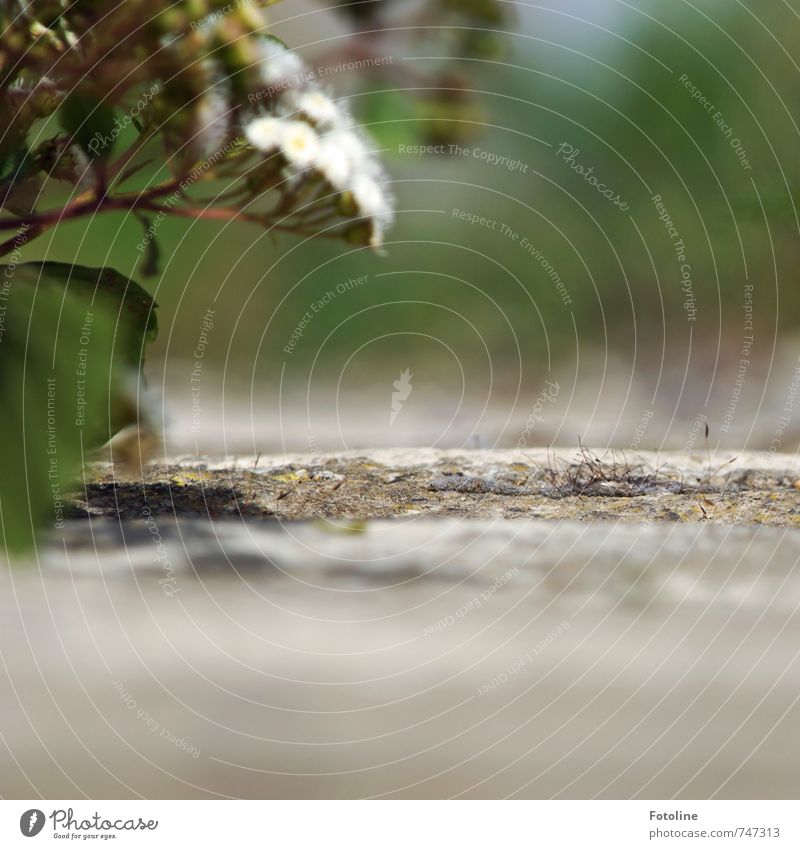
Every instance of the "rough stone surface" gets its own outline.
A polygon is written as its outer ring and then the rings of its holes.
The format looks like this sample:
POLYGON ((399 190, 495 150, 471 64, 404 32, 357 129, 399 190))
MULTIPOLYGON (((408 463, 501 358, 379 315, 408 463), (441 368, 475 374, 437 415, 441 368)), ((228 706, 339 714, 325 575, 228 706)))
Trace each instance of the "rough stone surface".
POLYGON ((207 459, 186 457, 164 465, 151 465, 139 480, 115 479, 113 467, 99 463, 90 468, 85 491, 76 494, 74 516, 89 514, 138 518, 144 507, 159 515, 275 517, 284 520, 323 518, 365 519, 422 516, 485 518, 609 519, 624 521, 697 521, 726 524, 760 524, 791 527, 800 526, 800 463, 794 456, 754 453, 717 455, 649 454, 598 456, 586 449, 530 452, 376 451, 355 455, 293 455, 277 457, 207 459))
POLYGON ((89 509, 54 532, 31 561, 0 573, 1 716, 0 793, 5 797, 489 797, 796 798, 800 792, 795 743, 800 731, 800 565, 800 534, 791 528, 758 526, 789 522, 799 470, 794 460, 755 455, 735 461, 674 458, 616 481, 604 474, 589 484, 657 488, 648 494, 562 496, 540 490, 569 483, 546 473, 542 456, 382 452, 362 456, 181 460, 148 471, 146 506, 139 485, 118 481, 101 465, 86 479, 89 509), (739 505, 722 520, 704 502, 739 505), (768 521, 740 506, 760 501, 768 521), (600 512, 614 521, 585 521, 600 512))

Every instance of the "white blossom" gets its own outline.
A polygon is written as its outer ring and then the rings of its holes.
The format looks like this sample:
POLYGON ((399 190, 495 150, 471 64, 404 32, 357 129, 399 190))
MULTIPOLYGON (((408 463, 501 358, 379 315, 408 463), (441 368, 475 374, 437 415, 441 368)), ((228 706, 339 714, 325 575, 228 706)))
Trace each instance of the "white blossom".
POLYGON ((359 174, 354 180, 351 187, 352 194, 359 211, 364 215, 370 217, 384 217, 390 210, 388 199, 380 184, 372 176, 365 174, 359 174))
POLYGON ((393 222, 393 201, 390 195, 374 177, 368 174, 360 174, 354 180, 350 189, 354 201, 361 215, 369 219, 371 226, 371 233, 370 244, 377 248, 382 244, 385 233, 393 222))
POLYGON ((275 117, 265 116, 250 121, 244 128, 245 137, 251 146, 263 152, 272 152, 281 146, 283 135, 283 121, 275 117))
POLYGON ((230 135, 229 108, 229 99, 227 95, 216 88, 212 88, 204 93, 197 106, 194 114, 195 126, 195 132, 194 143, 199 149, 201 157, 217 152, 224 146, 230 135))
POLYGON ((243 127, 244 134, 251 146, 266 154, 278 151, 291 170, 291 179, 302 180, 315 175, 321 176, 335 192, 344 194, 347 202, 341 209, 349 209, 351 213, 365 220, 370 244, 378 248, 393 219, 393 199, 385 187, 386 176, 367 136, 356 127, 346 106, 328 96, 304 70, 303 62, 276 40, 264 39, 263 46, 262 80, 275 88, 268 105, 269 113, 249 120, 243 127))
POLYGON ((318 89, 309 89, 292 93, 289 99, 289 105, 296 111, 302 113, 310 122, 323 129, 329 129, 347 125, 350 120, 349 114, 332 99, 318 89))
POLYGON ((264 38, 261 43, 261 62, 259 71, 262 82, 269 87, 288 82, 300 81, 304 77, 305 67, 303 60, 283 45, 278 40, 271 38, 264 38))
POLYGON ((351 160, 347 151, 335 135, 329 134, 321 139, 317 160, 318 168, 327 181, 336 189, 342 190, 347 187, 353 173, 351 160))
POLYGON ((361 172, 379 180, 384 176, 377 157, 361 133, 355 129, 342 131, 337 133, 337 137, 346 150, 354 172, 361 172))
POLYGON ((69 148, 69 152, 72 156, 73 172, 76 190, 80 193, 90 188, 94 183, 94 164, 87 156, 79 145, 73 145, 69 148))
POLYGON ((282 122, 283 126, 281 142, 281 151, 289 163, 298 168, 307 168, 315 164, 319 151, 319 137, 312 127, 304 121, 288 120, 282 122))

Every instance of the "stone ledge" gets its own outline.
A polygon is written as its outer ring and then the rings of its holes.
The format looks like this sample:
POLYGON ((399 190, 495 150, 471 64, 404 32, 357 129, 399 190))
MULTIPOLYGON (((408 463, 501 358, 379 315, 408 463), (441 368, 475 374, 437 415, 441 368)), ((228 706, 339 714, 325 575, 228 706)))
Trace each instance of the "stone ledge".
POLYGON ((141 519, 146 508, 148 515, 273 518, 283 521, 325 519, 360 521, 419 516, 484 519, 517 519, 697 522, 795 527, 800 526, 800 458, 763 452, 719 453, 709 458, 705 453, 598 453, 584 448, 524 451, 475 451, 423 449, 370 450, 342 453, 213 458, 179 456, 164 464, 151 464, 140 479, 119 477, 109 463, 94 463, 88 469, 85 490, 74 498, 73 518, 87 515, 141 519))

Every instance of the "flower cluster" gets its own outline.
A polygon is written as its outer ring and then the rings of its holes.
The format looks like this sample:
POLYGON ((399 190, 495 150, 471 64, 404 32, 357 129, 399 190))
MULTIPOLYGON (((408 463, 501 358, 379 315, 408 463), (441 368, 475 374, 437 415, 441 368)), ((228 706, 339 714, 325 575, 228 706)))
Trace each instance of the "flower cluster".
POLYGON ((280 88, 280 95, 272 101, 270 108, 243 119, 243 133, 249 145, 264 156, 279 157, 287 183, 296 192, 298 183, 310 184, 313 190, 306 204, 294 213, 300 220, 329 221, 337 214, 342 217, 359 217, 360 223, 346 228, 346 234, 365 235, 369 245, 379 246, 393 218, 392 198, 385 187, 387 178, 366 136, 358 128, 346 106, 330 97, 304 71, 304 67, 298 57, 275 40, 269 38, 263 59, 262 80, 272 86, 288 79, 293 85, 280 88))
POLYGON ((277 0, 231 4, 222 0, 125 0, 97 0, 91 4, 77 4, 53 0, 29 0, 15 18, 0 3, 0 119, 8 128, 0 148, 0 208, 21 218, 0 220, 0 228, 10 230, 24 223, 33 237, 63 220, 108 209, 129 209, 146 225, 153 215, 167 214, 251 222, 271 230, 336 237, 371 246, 380 245, 392 220, 392 201, 385 187, 387 180, 369 141, 343 105, 325 94, 299 57, 270 34, 261 8, 277 0), (47 180, 67 181, 74 187, 71 200, 63 209, 39 211, 47 180), (135 174, 146 187, 133 191, 121 189, 135 174), (60 126, 58 134, 43 138, 44 131, 60 126))

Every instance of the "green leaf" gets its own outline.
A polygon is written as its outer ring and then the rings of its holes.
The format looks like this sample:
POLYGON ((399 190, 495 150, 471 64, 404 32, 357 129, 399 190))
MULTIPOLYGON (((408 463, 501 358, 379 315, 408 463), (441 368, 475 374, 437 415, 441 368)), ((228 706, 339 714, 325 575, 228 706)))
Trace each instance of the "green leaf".
POLYGON ((97 300, 115 315, 119 312, 118 322, 127 342, 125 347, 127 364, 138 368, 143 355, 144 344, 155 340, 158 330, 157 316, 155 311, 158 305, 143 287, 111 268, 92 268, 65 263, 47 261, 26 263, 16 267, 16 274, 21 274, 32 283, 38 281, 40 286, 52 287, 56 290, 66 290, 90 304, 97 300))
POLYGON ((142 264, 140 273, 146 277, 151 277, 159 274, 160 260, 160 250, 157 238, 154 234, 150 236, 150 232, 152 225, 152 220, 144 213, 134 213, 142 226, 145 236, 145 245, 144 260, 142 264))
POLYGON ((66 97, 59 110, 59 118, 62 127, 90 159, 103 159, 109 157, 112 152, 120 130, 115 119, 114 109, 91 93, 81 90, 77 90, 66 97))
POLYGON ((156 332, 153 301, 139 286, 110 269, 90 269, 57 263, 30 263, 17 266, 0 266, 0 388, 5 412, 0 420, 0 538, 7 551, 19 551, 33 544, 38 527, 59 527, 65 516, 66 496, 87 451, 107 441, 119 428, 136 420, 135 400, 129 388, 141 365, 143 346, 156 332))

